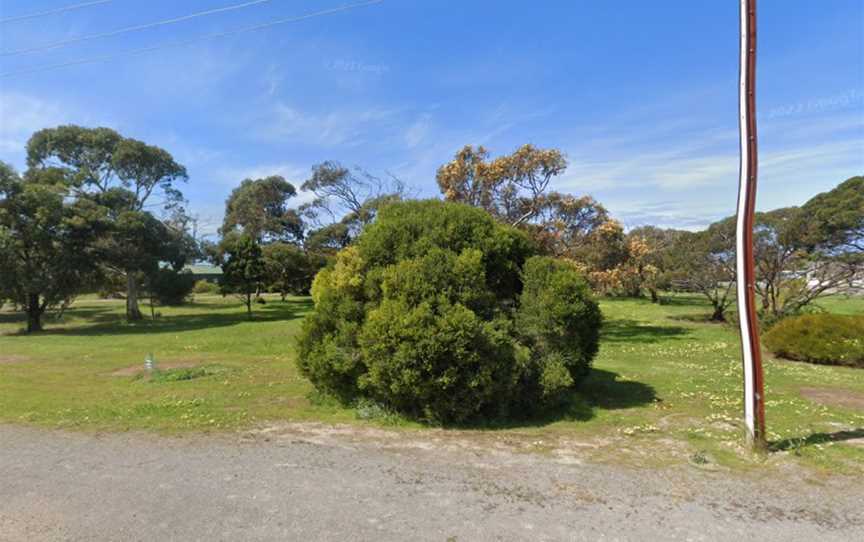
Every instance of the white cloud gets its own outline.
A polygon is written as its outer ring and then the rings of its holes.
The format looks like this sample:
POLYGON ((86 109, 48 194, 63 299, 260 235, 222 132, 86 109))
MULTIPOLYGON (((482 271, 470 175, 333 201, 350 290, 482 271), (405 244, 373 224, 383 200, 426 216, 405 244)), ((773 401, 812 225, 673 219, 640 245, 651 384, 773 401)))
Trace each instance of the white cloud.
MULTIPOLYGON (((555 183, 555 189, 572 192, 589 192, 600 200, 630 227, 650 223, 671 227, 698 228, 734 212, 739 163, 737 132, 724 128, 688 129, 686 140, 661 125, 647 127, 644 131, 629 125, 605 127, 600 139, 585 138, 569 148, 570 165, 565 175, 555 183)), ((864 173, 864 117, 812 116, 772 120, 762 132, 760 159, 760 186, 757 206, 763 210, 801 204, 815 194, 832 188, 850 176, 864 173)), ((672 127, 682 125, 672 119, 672 127)))
POLYGON ((67 118, 63 110, 58 104, 22 94, 14 93, 1 93, 0 98, 0 152, 8 157, 15 157, 17 162, 23 163, 26 142, 35 131, 47 127, 63 123, 67 118))
POLYGON ((319 113, 303 111, 283 102, 277 102, 269 111, 263 125, 257 129, 257 134, 266 140, 283 142, 287 141, 328 146, 340 146, 351 147, 361 145, 371 133, 380 134, 379 130, 389 122, 394 121, 398 111, 391 109, 380 108, 364 109, 342 109, 319 113))
MULTIPOLYGON (((727 216, 734 210, 725 201, 693 201, 683 206, 681 201, 670 200, 653 202, 625 201, 616 203, 613 210, 615 215, 624 225, 628 229, 646 225, 652 225, 660 227, 693 230, 702 229, 708 224, 722 217, 727 216)), ((730 198, 734 197, 733 193, 730 198)))
POLYGON ((404 137, 406 145, 410 148, 416 147, 425 141, 431 130, 431 115, 427 114, 423 114, 405 130, 405 134, 404 137))
POLYGON ((243 179, 256 179, 276 175, 282 176, 297 187, 310 176, 310 167, 289 163, 272 163, 245 167, 232 167, 220 169, 216 172, 216 176, 221 185, 233 187, 240 184, 243 179))
POLYGON ((14 165, 21 168, 25 167, 26 144, 32 134, 41 129, 66 124, 78 124, 86 126, 117 126, 117 124, 104 119, 94 119, 91 115, 81 113, 76 106, 18 92, 0 92, 0 156, 14 165))

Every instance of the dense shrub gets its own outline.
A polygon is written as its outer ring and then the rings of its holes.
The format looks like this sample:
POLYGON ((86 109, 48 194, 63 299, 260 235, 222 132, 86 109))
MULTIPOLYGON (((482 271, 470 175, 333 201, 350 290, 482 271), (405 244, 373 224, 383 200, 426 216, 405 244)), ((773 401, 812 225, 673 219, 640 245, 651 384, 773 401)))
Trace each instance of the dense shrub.
POLYGON ((179 272, 166 268, 161 268, 150 277, 148 288, 152 297, 161 305, 180 305, 184 303, 195 287, 195 283, 194 276, 188 272, 179 272))
POLYGON ((194 286, 192 292, 195 294, 219 294, 221 291, 219 285, 215 283, 204 280, 199 280, 194 283, 194 286))
POLYGON ((527 261, 523 273, 524 287, 516 320, 518 332, 531 354, 532 381, 541 384, 538 392, 547 400, 558 398, 588 373, 591 361, 597 352, 601 322, 601 315, 596 303, 592 300, 589 287, 583 276, 575 271, 568 263, 550 258, 535 257, 527 261))
POLYGON ((776 324, 764 337, 765 347, 778 356, 794 360, 825 364, 864 367, 864 315, 809 314, 785 319, 776 324))
POLYGON ((481 209, 437 201, 414 201, 391 205, 382 210, 376 222, 367 228, 354 245, 338 253, 334 263, 316 275, 312 288, 315 310, 306 318, 299 342, 299 368, 319 389, 347 402, 363 398, 407 415, 440 422, 459 422, 482 417, 523 415, 554 403, 583 378, 597 349, 600 312, 580 274, 572 266, 547 258, 533 256, 534 248, 526 236, 515 229, 500 225, 481 209))

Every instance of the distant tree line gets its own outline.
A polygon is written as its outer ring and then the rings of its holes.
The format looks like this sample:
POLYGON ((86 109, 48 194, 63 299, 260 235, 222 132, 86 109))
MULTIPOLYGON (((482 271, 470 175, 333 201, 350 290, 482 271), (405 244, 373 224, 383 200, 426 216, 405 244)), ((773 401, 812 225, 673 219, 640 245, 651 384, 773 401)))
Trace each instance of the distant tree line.
MULTIPOLYGON (((697 232, 642 226, 626 232, 620 223, 610 217, 604 206, 587 196, 577 197, 550 190, 551 179, 565 172, 567 163, 559 151, 526 145, 509 154, 490 161, 486 148, 466 146, 437 171, 437 181, 445 199, 484 208, 500 221, 526 230, 546 253, 575 262, 587 276, 595 291, 608 295, 636 297, 647 296, 658 303, 661 290, 680 290, 701 293, 712 303, 712 320, 723 321, 735 298, 735 217, 729 217, 697 232)), ((832 190, 813 197, 802 206, 785 208, 757 214, 756 242, 757 285, 764 320, 773 321, 804 310, 813 300, 831 293, 864 292, 864 176, 851 177, 832 190)))
POLYGON ((240 296, 251 319, 253 304, 264 290, 279 292, 283 299, 289 294, 307 294, 315 276, 333 257, 337 251, 351 244, 363 228, 373 221, 379 208, 389 202, 401 200, 405 192, 403 184, 396 178, 380 179, 358 168, 350 170, 335 162, 329 161, 313 166, 310 178, 301 184, 301 190, 311 193, 315 199, 295 209, 291 208, 292 200, 298 195, 295 186, 280 176, 244 180, 227 198, 223 224, 220 229, 221 241, 205 248, 211 260, 223 268, 222 291, 240 296))
MULTIPOLYGON (((181 270, 191 262, 207 260, 222 267, 221 292, 240 296, 250 316, 262 293, 307 294, 317 272, 334 261, 335 253, 351 245, 386 205, 410 198, 403 182, 389 174, 380 178, 358 167, 349 168, 331 160, 316 165, 298 189, 314 199, 297 206, 298 187, 278 175, 242 181, 228 196, 218 242, 199 242, 180 187, 187 181, 187 171, 165 150, 118 134, 112 129, 62 126, 36 132, 27 143, 27 170, 20 174, 7 164, 0 164, 0 298, 27 313, 28 331, 40 330, 44 313, 63 310, 81 291, 123 291, 128 321, 144 318, 139 306, 142 296, 163 304, 181 303, 193 289, 193 277, 181 270)), ((525 145, 508 155, 492 158, 485 147, 466 146, 438 170, 435 178, 445 200, 482 208, 498 222, 524 231, 541 254, 567 260, 584 274, 593 289, 602 294, 662 300, 661 291, 693 291, 705 296, 713 307, 711 318, 722 322, 734 300, 735 268, 734 218, 724 219, 699 232, 645 226, 626 231, 597 200, 552 190, 555 178, 566 172, 567 160, 560 151, 525 145)), ((798 206, 758 214, 756 236, 757 288, 764 317, 774 319, 800 312, 821 295, 861 290, 864 270, 864 177, 854 177, 798 206)))

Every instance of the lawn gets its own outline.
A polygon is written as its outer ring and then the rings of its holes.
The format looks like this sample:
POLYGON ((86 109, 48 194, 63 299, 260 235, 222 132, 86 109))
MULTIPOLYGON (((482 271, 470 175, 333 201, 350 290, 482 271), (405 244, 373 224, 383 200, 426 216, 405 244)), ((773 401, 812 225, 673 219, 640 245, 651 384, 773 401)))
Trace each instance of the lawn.
MULTIPOLYGON (((307 298, 273 299, 255 307, 255 321, 247 321, 242 307, 234 299, 199 295, 193 304, 176 308, 161 308, 158 319, 127 325, 122 318, 123 302, 83 298, 65 313, 62 322, 46 321, 48 331, 31 337, 20 333, 22 323, 18 315, 0 311, 0 421, 87 430, 225 431, 284 421, 313 421, 390 427, 402 431, 426 431, 423 426, 369 409, 351 410, 316 397, 310 384, 295 370, 294 338, 312 302, 307 298), (151 378, 141 374, 145 357, 152 353, 162 372, 151 378)), ((742 446, 741 413, 741 375, 737 334, 731 327, 706 322, 708 307, 698 296, 672 296, 661 306, 647 301, 605 299, 601 303, 606 321, 601 349, 591 374, 567 409, 544 418, 511 425, 453 430, 465 435, 493 435, 539 443, 535 451, 544 452, 544 442, 580 442, 597 459, 651 465, 688 461, 694 465, 741 469, 762 465, 802 464, 817 470, 864 473, 864 371, 766 359, 767 416, 772 453, 755 457, 742 446)), ((831 312, 864 313, 864 299, 831 298, 821 303, 831 312)))

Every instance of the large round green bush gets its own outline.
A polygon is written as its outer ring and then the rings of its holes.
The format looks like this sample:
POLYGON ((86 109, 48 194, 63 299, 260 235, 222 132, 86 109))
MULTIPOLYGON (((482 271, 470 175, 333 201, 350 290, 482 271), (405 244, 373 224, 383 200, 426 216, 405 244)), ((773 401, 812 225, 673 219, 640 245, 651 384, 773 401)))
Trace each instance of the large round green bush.
POLYGON ((774 325, 764 338, 765 347, 778 356, 789 359, 814 363, 860 367, 864 368, 864 315, 809 314, 800 316, 787 318, 774 325))
POLYGON ((364 397, 411 416, 444 423, 465 421, 482 417, 521 416, 556 403, 586 375, 597 350, 601 315, 584 278, 570 264, 534 255, 534 247, 522 232, 495 222, 485 211, 463 205, 432 200, 397 203, 386 207, 352 246, 338 253, 334 263, 316 276, 312 289, 316 309, 306 318, 299 342, 299 367, 318 389, 347 402, 364 397))

